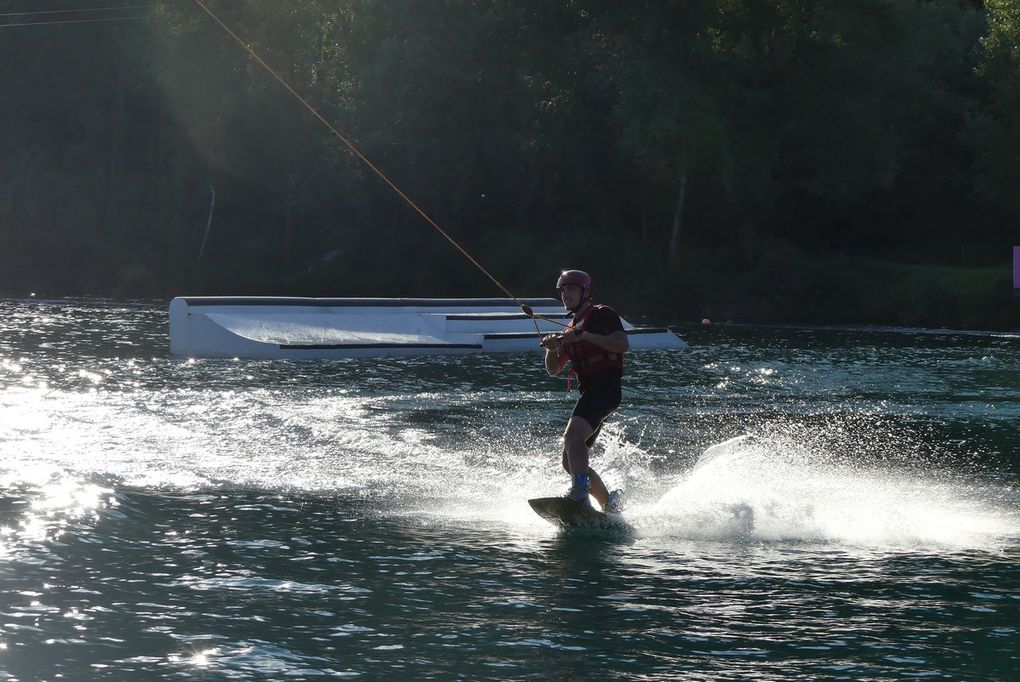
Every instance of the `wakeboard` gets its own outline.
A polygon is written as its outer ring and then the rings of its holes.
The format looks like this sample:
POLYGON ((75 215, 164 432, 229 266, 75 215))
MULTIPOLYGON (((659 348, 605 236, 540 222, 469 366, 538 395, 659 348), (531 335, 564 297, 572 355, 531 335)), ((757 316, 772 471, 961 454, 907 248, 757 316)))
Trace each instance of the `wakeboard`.
POLYGON ((554 524, 566 528, 618 528, 626 525, 619 514, 608 514, 565 497, 529 498, 528 503, 539 516, 554 524))

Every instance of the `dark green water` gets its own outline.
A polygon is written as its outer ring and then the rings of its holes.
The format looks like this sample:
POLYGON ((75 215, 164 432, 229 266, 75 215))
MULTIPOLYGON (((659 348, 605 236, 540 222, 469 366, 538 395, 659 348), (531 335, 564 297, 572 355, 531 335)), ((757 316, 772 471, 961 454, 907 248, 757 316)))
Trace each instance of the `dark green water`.
POLYGON ((167 357, 165 310, 157 306, 88 301, 0 301, 0 680, 409 678, 790 679, 1015 679, 1020 654, 1020 336, 903 330, 816 330, 724 327, 685 330, 690 351, 636 354, 629 360, 625 406, 604 433, 593 459, 610 483, 627 489, 629 531, 561 533, 531 514, 526 497, 562 492, 566 483, 558 462, 558 437, 571 404, 563 380, 547 378, 536 355, 314 362, 182 361, 167 357))

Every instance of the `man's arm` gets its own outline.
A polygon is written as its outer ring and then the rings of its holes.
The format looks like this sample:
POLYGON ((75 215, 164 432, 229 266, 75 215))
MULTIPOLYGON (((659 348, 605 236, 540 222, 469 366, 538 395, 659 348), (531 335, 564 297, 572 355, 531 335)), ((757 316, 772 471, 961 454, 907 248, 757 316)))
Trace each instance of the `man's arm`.
POLYGON ((554 375, 560 372, 567 363, 569 358, 565 352, 561 349, 562 341, 562 337, 558 334, 550 334, 543 338, 541 344, 546 350, 544 361, 546 370, 550 375, 554 375))
POLYGON ((569 333, 565 334, 562 343, 568 343, 583 341, 582 340, 597 346, 609 352, 621 354, 629 351, 629 340, 625 331, 618 330, 606 335, 598 334, 588 331, 584 331, 577 335, 569 333))

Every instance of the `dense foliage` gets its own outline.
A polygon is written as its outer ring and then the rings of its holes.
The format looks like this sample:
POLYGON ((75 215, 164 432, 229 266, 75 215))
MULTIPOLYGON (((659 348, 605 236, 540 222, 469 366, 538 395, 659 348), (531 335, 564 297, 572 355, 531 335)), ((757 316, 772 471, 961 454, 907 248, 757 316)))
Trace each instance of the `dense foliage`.
MULTIPOLYGON (((399 186, 509 288, 523 296, 547 293, 559 267, 584 267, 597 275, 607 299, 634 311, 749 319, 1017 325, 1008 270, 1010 247, 1020 240, 1020 7, 1018 0, 628 0, 218 0, 208 5, 399 186)), ((42 14, 74 3, 50 0, 0 19, 0 68, 5 89, 0 146, 0 290, 10 293, 148 295, 252 293, 331 295, 500 295, 499 291, 339 142, 190 0, 155 0, 144 10, 42 14)))

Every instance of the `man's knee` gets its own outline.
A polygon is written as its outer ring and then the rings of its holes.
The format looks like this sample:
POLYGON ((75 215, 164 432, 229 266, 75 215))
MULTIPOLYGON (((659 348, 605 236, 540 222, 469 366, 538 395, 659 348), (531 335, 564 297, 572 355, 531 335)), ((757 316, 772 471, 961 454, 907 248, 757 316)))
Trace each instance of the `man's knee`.
POLYGON ((574 416, 569 420, 564 433, 564 442, 567 447, 578 444, 583 445, 586 440, 594 432, 592 428, 584 418, 574 416))
POLYGON ((588 449, 585 443, 586 438, 583 435, 576 434, 564 434, 564 440, 565 450, 569 452, 582 448, 588 449))

